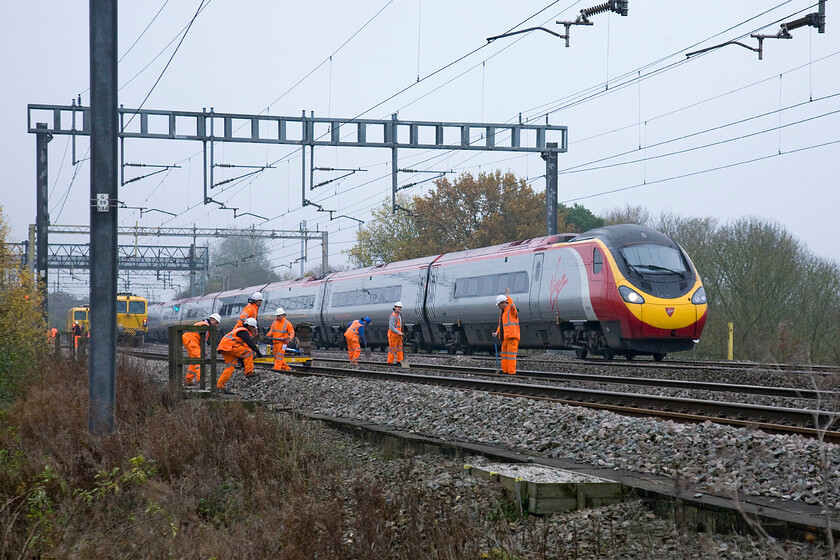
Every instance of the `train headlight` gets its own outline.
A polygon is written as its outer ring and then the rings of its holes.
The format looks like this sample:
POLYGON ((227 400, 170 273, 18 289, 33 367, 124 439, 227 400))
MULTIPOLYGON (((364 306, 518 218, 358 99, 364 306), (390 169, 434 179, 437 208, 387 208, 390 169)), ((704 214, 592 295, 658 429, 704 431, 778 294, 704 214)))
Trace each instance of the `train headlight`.
POLYGON ((706 293, 704 287, 699 287, 691 298, 691 302, 698 305, 707 303, 707 298, 706 293))
POLYGON ((644 303, 644 298, 639 294, 633 290, 626 286, 619 286, 619 292, 624 301, 628 303, 636 304, 640 304, 644 303))

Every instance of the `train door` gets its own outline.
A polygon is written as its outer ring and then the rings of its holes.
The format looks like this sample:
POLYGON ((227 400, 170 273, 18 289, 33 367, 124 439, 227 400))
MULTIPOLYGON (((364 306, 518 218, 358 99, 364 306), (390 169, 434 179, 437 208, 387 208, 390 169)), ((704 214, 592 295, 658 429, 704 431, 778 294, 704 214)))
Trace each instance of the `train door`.
POLYGON ((595 307, 602 308, 605 295, 605 284, 604 261, 603 254, 600 248, 596 246, 593 249, 590 269, 587 274, 590 284, 590 300, 595 307))
POLYGON ((544 253, 541 252, 534 255, 529 292, 529 307, 532 320, 537 320, 542 318, 540 306, 540 297, 543 273, 544 253))
POLYGON ((425 297, 426 287, 427 270, 426 267, 419 269, 419 278, 417 284, 417 291, 415 301, 415 313, 417 323, 421 323, 424 317, 423 309, 425 297))
POLYGON ((318 338, 317 343, 324 344, 327 338, 327 329, 324 317, 329 283, 325 281, 319 284, 314 311, 314 315, 313 328, 315 329, 313 333, 313 338, 318 338))
POLYGON ((434 323, 436 320, 436 311, 434 303, 435 301, 435 294, 438 272, 438 267, 431 268, 429 283, 427 304, 426 308, 429 316, 428 318, 430 322, 434 323))

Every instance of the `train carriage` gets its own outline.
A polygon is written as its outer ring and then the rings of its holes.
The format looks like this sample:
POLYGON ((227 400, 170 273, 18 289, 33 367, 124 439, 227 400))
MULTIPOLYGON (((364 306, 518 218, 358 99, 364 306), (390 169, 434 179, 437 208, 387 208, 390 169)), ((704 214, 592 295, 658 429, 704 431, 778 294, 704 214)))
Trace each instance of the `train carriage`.
POLYGON ((408 336, 405 342, 415 348, 422 338, 420 333, 425 295, 425 273, 436 257, 426 257, 417 259, 383 264, 367 268, 335 273, 327 278, 323 301, 323 323, 329 342, 340 347, 344 342, 343 334, 353 320, 366 316, 371 318, 371 325, 365 328, 366 340, 370 346, 388 347, 387 333, 389 319, 396 301, 403 301, 402 320, 408 336))
POLYGON ((574 349, 580 358, 592 353, 611 358, 619 353, 629 359, 644 353, 661 360, 667 353, 691 349, 703 331, 707 310, 706 295, 699 277, 686 252, 672 239, 647 227, 627 224, 600 228, 581 234, 561 234, 329 274, 325 276, 257 286, 152 306, 149 316, 163 327, 183 321, 172 309, 195 305, 205 317, 209 306, 223 317, 220 331, 230 330, 253 292, 262 290, 265 299, 259 315, 262 332, 270 326, 276 307, 284 307, 291 322, 311 324, 314 345, 343 347, 345 329, 355 319, 368 316, 373 322, 365 331, 369 346, 387 347, 387 322, 396 301, 403 301, 403 322, 406 333, 405 345, 413 349, 447 349, 450 353, 492 349, 499 316, 494 298, 508 289, 519 311, 521 337, 520 348, 574 349))
POLYGON ((150 305, 148 315, 149 324, 148 335, 149 340, 157 342, 166 342, 168 339, 168 327, 181 324, 181 306, 187 300, 183 299, 178 300, 150 305))
MULTIPOLYGON (((206 297, 211 297, 215 296, 211 313, 217 313, 221 316, 221 320, 218 330, 223 334, 232 330, 238 320, 241 313, 248 303, 248 300, 254 292, 261 291, 266 285, 260 285, 242 289, 230 290, 211 295, 206 297)), ((266 332, 271 323, 265 323, 258 318, 260 332, 266 332)))
MULTIPOLYGON (((549 236, 483 248, 441 255, 430 268, 426 311, 433 346, 448 348, 450 352, 463 351, 470 352, 477 348, 492 349, 494 345, 493 333, 498 326, 499 314, 494 298, 508 289, 520 313, 520 320, 526 318, 529 328, 522 330, 521 346, 551 346, 551 341, 545 335, 549 319, 543 319, 540 303, 540 288, 543 282, 544 254, 553 244, 566 238, 562 236, 549 236)), ((555 346, 560 340, 553 340, 555 346)))
MULTIPOLYGON (((313 277, 307 277, 302 279, 279 282, 266 285, 261 290, 265 299, 259 311, 259 323, 261 328, 267 331, 276 317, 275 312, 277 308, 283 308, 289 321, 295 326, 303 323, 314 326, 320 325, 321 301, 325 284, 324 280, 313 277)), ((313 333, 313 342, 319 345, 320 329, 316 329, 319 334, 313 333)))

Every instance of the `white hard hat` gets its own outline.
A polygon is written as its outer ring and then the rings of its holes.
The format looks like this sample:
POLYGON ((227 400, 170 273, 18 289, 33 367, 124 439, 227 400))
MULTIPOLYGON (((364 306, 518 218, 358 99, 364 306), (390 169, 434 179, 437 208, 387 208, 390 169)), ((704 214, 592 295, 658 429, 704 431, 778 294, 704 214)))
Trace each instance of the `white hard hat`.
POLYGON ((255 318, 246 318, 243 325, 252 327, 257 328, 257 322, 255 318))
POLYGON ((394 305, 394 307, 403 307, 403 305, 401 301, 397 301, 394 305))
POLYGON ((257 300, 263 300, 263 294, 260 292, 258 291, 253 293, 250 299, 257 300))
POLYGON ((217 313, 213 313, 208 317, 211 319, 213 319, 217 321, 217 323, 220 323, 221 321, 221 316, 217 313))
POLYGON ((507 301, 507 297, 504 295, 498 295, 496 298, 496 305, 501 304, 499 303, 505 302, 507 301))
POLYGON ((275 315, 285 315, 286 313, 284 309, 282 307, 278 307, 275 312, 275 315))

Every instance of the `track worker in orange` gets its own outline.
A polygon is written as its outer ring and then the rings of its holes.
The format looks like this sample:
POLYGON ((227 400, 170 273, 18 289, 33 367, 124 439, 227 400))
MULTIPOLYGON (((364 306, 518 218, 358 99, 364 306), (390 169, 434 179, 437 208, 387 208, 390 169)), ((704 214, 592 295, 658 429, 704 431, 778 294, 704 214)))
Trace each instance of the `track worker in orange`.
POLYGON ((494 335, 502 340, 501 351, 501 366, 502 372, 514 375, 516 372, 516 357, 520 339, 520 332, 518 315, 518 311, 512 300, 509 296, 509 288, 505 294, 497 296, 496 303, 501 311, 499 321, 499 325, 494 335))
POLYGON ((77 320, 73 326, 72 331, 74 338, 74 348, 78 348, 80 338, 82 337, 82 328, 77 320))
POLYGON ((255 318, 247 318, 242 327, 235 327, 221 339, 218 350, 225 362, 225 368, 218 380, 216 385, 223 393, 231 393, 225 387, 233 372, 238 358, 242 360, 244 367, 243 373, 246 379, 254 375, 254 356, 263 357, 254 340, 257 330, 257 324, 255 318))
POLYGON ((273 344, 273 353, 275 357, 274 370, 288 370, 292 369, 284 362, 285 351, 288 345, 295 336, 293 325, 286 318, 286 311, 282 308, 277 308, 275 314, 276 318, 266 336, 266 338, 272 340, 273 344))
POLYGON ((369 317, 364 317, 353 321, 345 332, 344 335, 347 342, 349 359, 352 364, 358 364, 358 360, 361 354, 361 346, 367 347, 364 331, 364 326, 369 325, 371 321, 369 317))
POLYGON ((253 318, 256 322, 259 312, 259 308, 263 301, 263 296, 261 292, 254 292, 248 300, 248 303, 240 314, 239 318, 235 326, 236 327, 244 326, 244 323, 247 318, 253 318))
MULTIPOLYGON (((197 332, 185 332, 182 336, 182 342, 187 351, 188 358, 200 358, 201 354, 201 335, 197 332)), ((197 364, 189 365, 185 378, 186 385, 193 385, 200 380, 200 366, 197 364)), ((220 314, 213 313, 206 319, 194 323, 194 326, 217 326, 221 320, 220 314)), ((209 341, 209 330, 204 339, 209 341)))
POLYGON ((389 344, 387 362, 389 364, 400 363, 404 361, 403 344, 403 337, 401 311, 403 306, 401 301, 394 303, 393 311, 389 319, 389 327, 387 335, 389 344))

